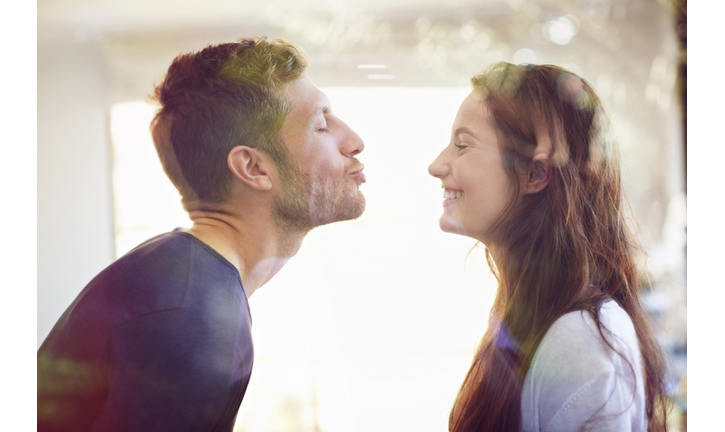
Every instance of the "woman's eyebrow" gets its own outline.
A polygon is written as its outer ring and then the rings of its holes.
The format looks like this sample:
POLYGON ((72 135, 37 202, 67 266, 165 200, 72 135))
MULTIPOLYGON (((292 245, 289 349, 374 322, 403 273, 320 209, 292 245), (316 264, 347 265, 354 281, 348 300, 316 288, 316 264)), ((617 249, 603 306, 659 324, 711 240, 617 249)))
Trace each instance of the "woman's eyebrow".
POLYGON ((453 135, 456 136, 463 134, 467 134, 470 135, 475 138, 478 139, 478 138, 471 130, 466 127, 461 127, 457 129, 456 129, 453 135))

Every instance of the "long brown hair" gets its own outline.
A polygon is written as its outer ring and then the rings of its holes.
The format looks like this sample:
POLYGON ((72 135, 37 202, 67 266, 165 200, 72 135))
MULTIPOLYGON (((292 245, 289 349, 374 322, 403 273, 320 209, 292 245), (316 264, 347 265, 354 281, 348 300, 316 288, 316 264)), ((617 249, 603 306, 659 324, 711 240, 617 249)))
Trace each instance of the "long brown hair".
POLYGON ((601 103, 589 84, 570 72, 556 66, 497 63, 472 79, 473 89, 482 93, 498 134, 504 165, 515 189, 512 200, 495 225, 486 252, 488 263, 499 284, 489 323, 451 412, 449 429, 453 432, 492 431, 519 431, 521 424, 521 399, 522 384, 538 346, 550 326, 562 315, 575 310, 590 311, 601 333, 605 330, 599 319, 599 308, 606 299, 613 299, 629 314, 636 331, 643 362, 647 417, 650 431, 666 430, 667 405, 664 396, 665 363, 641 297, 641 271, 635 259, 643 253, 627 226, 621 186, 618 152, 601 103), (548 138, 552 145, 549 183, 541 192, 519 197, 519 178, 531 161, 537 140, 548 138))

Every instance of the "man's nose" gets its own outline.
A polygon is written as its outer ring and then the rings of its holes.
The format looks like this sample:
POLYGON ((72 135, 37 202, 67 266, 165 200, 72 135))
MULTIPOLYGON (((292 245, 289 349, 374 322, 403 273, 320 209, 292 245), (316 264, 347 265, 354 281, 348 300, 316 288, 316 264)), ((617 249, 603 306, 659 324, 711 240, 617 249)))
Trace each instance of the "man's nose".
POLYGON ((346 131, 341 148, 341 153, 347 157, 353 157, 360 153, 364 150, 365 146, 364 142, 360 136, 355 132, 346 124, 343 123, 346 131))

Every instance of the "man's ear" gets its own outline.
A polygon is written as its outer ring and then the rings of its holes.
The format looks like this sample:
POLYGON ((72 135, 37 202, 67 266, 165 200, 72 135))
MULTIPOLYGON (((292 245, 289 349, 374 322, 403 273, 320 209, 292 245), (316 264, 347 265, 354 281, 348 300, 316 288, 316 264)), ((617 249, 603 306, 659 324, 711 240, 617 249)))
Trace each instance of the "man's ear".
POLYGON ((527 168, 526 177, 522 189, 522 194, 531 194, 540 192, 542 190, 548 185, 550 176, 550 163, 549 156, 544 153, 539 153, 534 156, 527 168))
POLYGON ((257 190, 265 191, 272 189, 272 182, 269 175, 270 167, 274 165, 270 157, 264 152, 256 148, 252 148, 247 146, 236 146, 229 152, 227 161, 228 166, 234 177, 251 188, 257 190))

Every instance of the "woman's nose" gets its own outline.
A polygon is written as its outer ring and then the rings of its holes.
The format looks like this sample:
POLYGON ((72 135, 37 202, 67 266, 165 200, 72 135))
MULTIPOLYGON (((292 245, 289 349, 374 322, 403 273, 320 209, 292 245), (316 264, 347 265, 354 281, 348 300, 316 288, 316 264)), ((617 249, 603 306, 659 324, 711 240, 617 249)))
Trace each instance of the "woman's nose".
POLYGON ((445 148, 432 163, 428 166, 428 171, 430 175, 437 178, 441 178, 448 174, 448 165, 444 158, 445 148))

